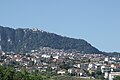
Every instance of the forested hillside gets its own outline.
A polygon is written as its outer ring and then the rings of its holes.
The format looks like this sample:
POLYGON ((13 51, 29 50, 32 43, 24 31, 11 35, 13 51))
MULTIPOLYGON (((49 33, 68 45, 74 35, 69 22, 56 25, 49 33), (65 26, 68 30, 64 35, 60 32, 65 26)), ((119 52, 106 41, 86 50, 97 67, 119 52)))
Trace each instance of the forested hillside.
POLYGON ((82 53, 100 53, 100 51, 94 47, 92 46, 86 41, 82 39, 77 39, 66 37, 61 36, 53 33, 51 33, 44 31, 36 29, 28 29, 30 28, 23 29, 21 28, 17 29, 13 29, 8 27, 4 27, 0 26, 0 45, 2 48, 2 50, 6 52, 6 51, 23 52, 28 52, 34 49, 37 49, 41 47, 49 47, 55 49, 60 49, 69 50, 73 49, 78 51, 82 53))

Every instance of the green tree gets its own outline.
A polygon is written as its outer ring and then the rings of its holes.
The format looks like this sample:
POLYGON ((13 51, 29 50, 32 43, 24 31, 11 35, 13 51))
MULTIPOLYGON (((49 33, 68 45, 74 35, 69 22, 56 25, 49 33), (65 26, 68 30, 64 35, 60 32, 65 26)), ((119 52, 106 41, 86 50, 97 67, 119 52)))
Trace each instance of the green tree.
POLYGON ((29 80, 29 73, 25 70, 27 69, 23 69, 22 71, 21 69, 21 73, 23 77, 22 76, 22 80, 29 80))
POLYGON ((15 71, 13 68, 6 68, 3 72, 4 76, 3 79, 6 80, 13 80, 14 79, 15 71))

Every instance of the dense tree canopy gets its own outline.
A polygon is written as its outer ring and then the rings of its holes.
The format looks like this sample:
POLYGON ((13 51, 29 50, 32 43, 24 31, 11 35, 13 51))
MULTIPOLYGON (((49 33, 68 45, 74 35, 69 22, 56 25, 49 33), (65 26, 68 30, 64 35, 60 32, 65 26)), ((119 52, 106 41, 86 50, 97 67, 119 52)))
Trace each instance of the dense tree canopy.
POLYGON ((16 71, 15 69, 10 67, 6 67, 0 66, 0 80, 44 80, 46 79, 42 78, 42 76, 38 73, 37 72, 33 74, 31 73, 27 73, 29 72, 24 69, 20 71, 16 71))

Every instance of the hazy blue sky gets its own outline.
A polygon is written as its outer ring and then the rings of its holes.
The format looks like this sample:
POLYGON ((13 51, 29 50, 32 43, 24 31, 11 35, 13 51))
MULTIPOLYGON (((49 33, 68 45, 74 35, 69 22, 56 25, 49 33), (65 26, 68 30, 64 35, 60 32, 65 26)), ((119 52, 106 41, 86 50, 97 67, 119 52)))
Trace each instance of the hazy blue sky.
POLYGON ((103 51, 109 51, 107 52, 114 51, 119 51, 120 53, 120 0, 0 0, 0 25, 15 28, 21 28, 19 27, 26 28, 31 28, 35 27, 50 32, 55 33, 66 36, 76 38, 80 38, 84 39, 100 50, 103 51))

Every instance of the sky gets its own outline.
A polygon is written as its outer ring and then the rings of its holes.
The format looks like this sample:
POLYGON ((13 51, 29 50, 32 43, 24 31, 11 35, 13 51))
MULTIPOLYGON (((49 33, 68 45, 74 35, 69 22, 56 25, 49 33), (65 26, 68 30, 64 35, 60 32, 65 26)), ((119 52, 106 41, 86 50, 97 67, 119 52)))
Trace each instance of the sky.
POLYGON ((85 40, 95 47, 102 51, 111 52, 120 52, 120 0, 0 0, 0 25, 5 27, 18 28, 36 28, 44 30, 49 32, 58 34, 64 36, 80 39, 84 39, 85 40))

